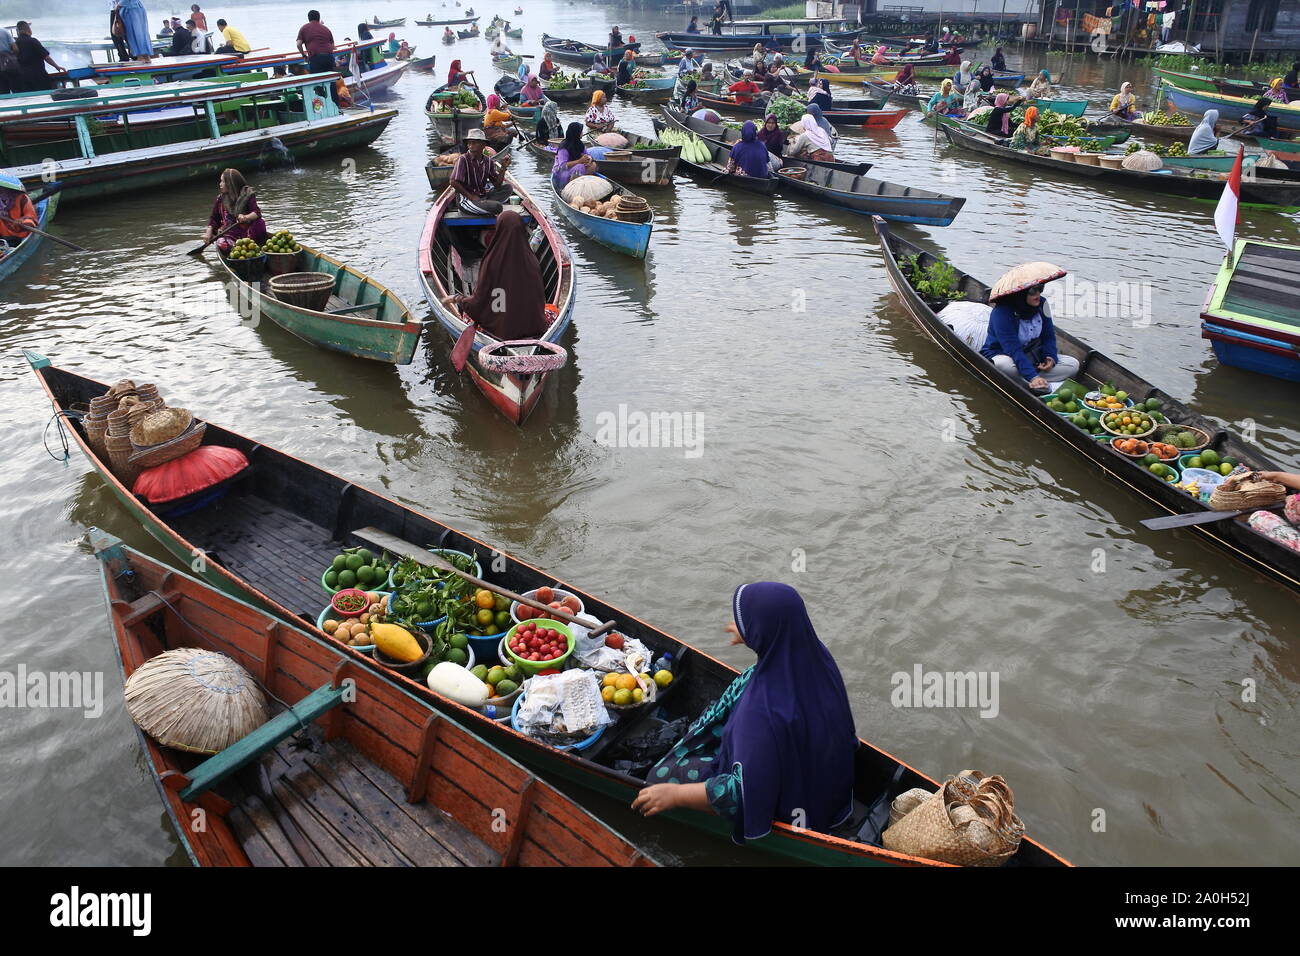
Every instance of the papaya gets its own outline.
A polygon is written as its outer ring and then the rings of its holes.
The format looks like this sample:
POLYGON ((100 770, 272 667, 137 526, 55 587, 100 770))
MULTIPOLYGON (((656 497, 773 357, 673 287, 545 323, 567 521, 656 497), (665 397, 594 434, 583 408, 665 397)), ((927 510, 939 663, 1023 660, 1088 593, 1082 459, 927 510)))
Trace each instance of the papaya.
POLYGON ((376 649, 391 658, 406 663, 410 663, 420 659, 424 655, 424 650, 409 631, 397 625, 384 623, 371 625, 371 634, 375 641, 376 649))

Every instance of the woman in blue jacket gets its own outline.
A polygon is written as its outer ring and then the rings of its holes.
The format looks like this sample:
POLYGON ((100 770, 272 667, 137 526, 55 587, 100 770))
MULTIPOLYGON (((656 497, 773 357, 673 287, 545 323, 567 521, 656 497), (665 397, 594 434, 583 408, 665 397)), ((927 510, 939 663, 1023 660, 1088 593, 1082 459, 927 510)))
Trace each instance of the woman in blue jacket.
POLYGON ((1052 383, 1060 383, 1078 373, 1080 365, 1077 359, 1059 353, 1049 305, 1042 294, 1044 283, 1040 281, 997 297, 990 316, 988 333, 981 353, 992 361, 998 370, 1009 376, 1019 376, 1034 391, 1047 391, 1052 383))

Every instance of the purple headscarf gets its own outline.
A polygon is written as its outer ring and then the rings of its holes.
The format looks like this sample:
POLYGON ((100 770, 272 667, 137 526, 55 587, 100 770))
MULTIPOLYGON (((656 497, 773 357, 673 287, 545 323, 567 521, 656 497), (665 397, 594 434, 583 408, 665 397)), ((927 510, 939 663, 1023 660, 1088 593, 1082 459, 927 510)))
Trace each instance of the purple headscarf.
POLYGON ((756 125, 751 121, 745 121, 741 131, 741 141, 731 148, 731 157, 747 176, 765 179, 768 175, 768 161, 769 153, 766 145, 758 141, 756 125))
MULTIPOLYGON (((1010 135, 1010 110, 1001 115, 1002 135, 1010 135)), ((997 107, 1005 107, 1010 97, 1006 92, 997 94, 994 105, 997 107)))
POLYGON ((761 582, 738 587, 733 598, 733 614, 744 642, 759 658, 747 684, 725 726, 716 763, 717 773, 742 768, 742 808, 732 838, 737 843, 767 835, 773 821, 800 822, 809 829, 825 832, 844 821, 852 812, 854 757, 858 743, 844 683, 832 656, 816 635, 801 597, 794 588, 781 583, 761 582))

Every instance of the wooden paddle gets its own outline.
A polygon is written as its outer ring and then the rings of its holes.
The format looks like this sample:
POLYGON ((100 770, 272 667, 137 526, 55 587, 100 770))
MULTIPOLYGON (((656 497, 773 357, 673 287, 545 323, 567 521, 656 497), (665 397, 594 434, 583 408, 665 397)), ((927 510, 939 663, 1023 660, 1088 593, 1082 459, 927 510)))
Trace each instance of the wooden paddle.
POLYGON ((76 244, 53 235, 38 228, 21 223, 7 217, 0 216, 0 221, 45 237, 53 241, 68 247, 75 251, 82 252, 88 252, 89 250, 76 244))
MULTIPOLYGON (((429 551, 427 565, 446 571, 451 571, 475 586, 505 597, 513 601, 545 612, 548 617, 587 629, 588 625, 568 612, 554 609, 535 599, 526 597, 494 584, 487 582, 457 568, 435 553, 429 551)), ((590 630, 589 636, 595 637, 605 633, 615 627, 615 622, 610 620, 590 630)), ((420 563, 425 563, 423 554, 420 559, 420 563)))
POLYGON ((1253 508, 1244 510, 1222 511, 1209 511, 1158 517, 1141 520, 1141 524, 1145 527, 1152 530, 1163 530, 1212 523, 1234 518, 1260 509, 1253 508))
POLYGON ((189 251, 187 254, 196 257, 202 255, 208 246, 230 233, 242 225, 236 222, 211 239, 208 240, 201 245, 189 251))

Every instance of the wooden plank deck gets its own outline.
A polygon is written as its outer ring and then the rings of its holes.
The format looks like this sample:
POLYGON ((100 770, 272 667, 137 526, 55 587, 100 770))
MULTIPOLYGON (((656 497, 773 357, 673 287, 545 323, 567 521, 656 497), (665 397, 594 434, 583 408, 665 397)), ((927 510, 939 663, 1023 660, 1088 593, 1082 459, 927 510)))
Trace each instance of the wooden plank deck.
POLYGON ((285 741, 228 788, 227 796, 237 804, 228 819, 240 843, 254 865, 277 867, 310 866, 499 866, 501 856, 442 811, 427 803, 407 804, 402 786, 393 776, 363 757, 345 740, 325 742, 319 727, 312 726, 307 733, 315 749, 303 747, 293 738, 285 741))

